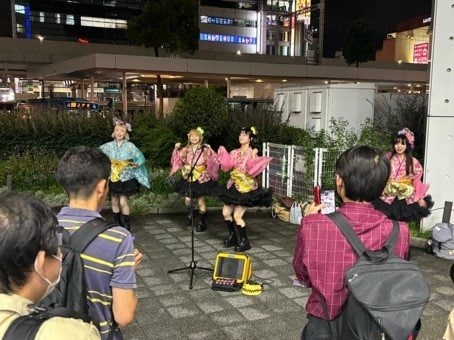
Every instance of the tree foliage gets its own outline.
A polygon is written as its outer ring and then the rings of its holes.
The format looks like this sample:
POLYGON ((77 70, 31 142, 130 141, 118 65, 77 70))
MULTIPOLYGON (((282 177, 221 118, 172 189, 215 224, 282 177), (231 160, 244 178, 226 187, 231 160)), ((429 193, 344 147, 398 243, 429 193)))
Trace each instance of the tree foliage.
MULTIPOLYGON (((193 0, 154 0, 148 2, 141 14, 131 19, 128 23, 126 35, 130 41, 153 49, 156 57, 159 57, 159 49, 162 48, 169 53, 180 52, 186 52, 193 53, 198 47, 199 30, 197 20, 197 3, 193 0)), ((157 78, 157 94, 159 101, 158 113, 163 117, 163 86, 161 77, 158 73, 157 78)))
POLYGON ((195 1, 191 0, 154 0, 148 2, 141 14, 131 19, 128 23, 128 27, 126 31, 126 36, 133 42, 138 43, 148 48, 153 48, 156 56, 159 56, 157 51, 161 48, 171 53, 178 51, 194 53, 197 47, 199 36, 199 30, 197 24, 197 6, 195 1))
POLYGON ((353 22, 347 34, 343 48, 343 54, 348 65, 355 64, 358 68, 359 63, 374 59, 375 45, 375 33, 368 21, 364 19, 358 19, 353 22))
POLYGON ((225 97, 211 88, 194 88, 185 93, 184 97, 176 102, 171 120, 171 127, 176 135, 181 137, 181 141, 186 141, 186 136, 189 131, 199 126, 205 131, 204 137, 206 141, 214 145, 218 144, 222 141, 226 126, 228 124, 227 103, 225 97))

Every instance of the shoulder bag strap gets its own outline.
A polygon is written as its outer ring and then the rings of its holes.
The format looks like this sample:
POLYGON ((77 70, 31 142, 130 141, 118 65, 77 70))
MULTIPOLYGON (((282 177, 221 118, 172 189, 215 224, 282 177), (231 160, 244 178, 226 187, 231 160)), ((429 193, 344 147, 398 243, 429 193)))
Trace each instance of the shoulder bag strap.
POLYGON ((77 252, 82 253, 85 248, 101 233, 113 226, 107 223, 104 219, 100 218, 96 218, 87 222, 83 225, 75 232, 71 236, 69 242, 69 246, 77 252))
POLYGON ((355 251, 359 256, 363 255, 366 249, 361 241, 354 231, 353 229, 346 219, 341 214, 337 212, 332 213, 325 215, 330 218, 338 227, 341 231, 344 236, 351 245, 355 251))
POLYGON ((345 218, 339 212, 334 212, 326 215, 328 217, 337 225, 347 240, 351 245, 357 254, 361 256, 365 254, 370 258, 377 257, 375 258, 381 259, 387 257, 389 253, 392 253, 397 240, 397 237, 399 233, 399 223, 393 219, 393 228, 390 236, 385 244, 384 248, 386 248, 386 252, 374 252, 369 250, 364 247, 364 245, 356 234, 351 226, 345 218))
POLYGON ((394 252, 395 246, 396 245, 400 229, 400 226, 398 221, 394 220, 392 220, 393 224, 393 227, 392 232, 390 236, 385 245, 390 252, 394 252))
POLYGON ((37 314, 30 314, 28 315, 20 316, 14 320, 7 329, 2 339, 5 340, 19 340, 17 339, 26 340, 34 340, 36 335, 37 334, 42 323, 48 319, 48 318, 41 317, 37 314))

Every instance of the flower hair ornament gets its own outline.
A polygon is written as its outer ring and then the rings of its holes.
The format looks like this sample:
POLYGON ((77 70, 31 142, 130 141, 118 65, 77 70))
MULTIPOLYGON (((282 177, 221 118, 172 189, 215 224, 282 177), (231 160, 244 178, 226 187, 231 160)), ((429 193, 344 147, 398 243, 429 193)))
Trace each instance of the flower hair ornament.
POLYGON ((121 124, 125 125, 126 130, 129 132, 133 131, 132 130, 132 127, 130 123, 125 122, 120 119, 116 117, 115 118, 114 116, 113 121, 114 126, 121 124))
POLYGON ((402 135, 406 137, 410 144, 412 150, 414 147, 414 133, 410 130, 407 128, 403 128, 402 130, 398 131, 398 136, 400 136, 402 135))
POLYGON ((258 134, 257 130, 255 126, 251 126, 253 127, 250 127, 251 132, 256 136, 258 134))
POLYGON ((202 137, 204 133, 204 131, 201 127, 197 127, 196 129, 200 134, 202 137))

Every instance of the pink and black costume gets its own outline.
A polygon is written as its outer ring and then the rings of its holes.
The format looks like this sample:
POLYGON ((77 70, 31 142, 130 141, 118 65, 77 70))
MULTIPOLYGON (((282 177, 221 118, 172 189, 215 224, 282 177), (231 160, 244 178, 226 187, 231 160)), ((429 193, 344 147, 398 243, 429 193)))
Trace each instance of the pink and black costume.
MULTIPOLYGON (((422 218, 430 215, 430 209, 433 205, 430 195, 427 195, 429 185, 422 182, 423 168, 420 162, 416 158, 411 157, 411 164, 407 164, 408 157, 398 157, 398 153, 390 152, 386 154, 390 161, 391 168, 390 175, 382 196, 374 201, 373 204, 376 209, 381 211, 390 218, 401 221, 418 221, 422 218), (421 206, 418 202, 423 198, 427 206, 421 206)), ((398 136, 394 139, 394 145, 399 139, 406 144, 409 149, 413 148, 414 138, 412 132, 405 128, 399 132, 398 136)))
POLYGON ((271 206, 272 194, 270 190, 266 190, 260 187, 256 177, 261 174, 271 161, 272 157, 262 157, 258 156, 254 157, 252 148, 249 148, 245 153, 241 153, 240 149, 235 149, 229 153, 222 145, 218 151, 219 161, 221 166, 221 170, 226 172, 230 170, 230 177, 225 188, 220 188, 218 198, 227 205, 239 205, 247 207, 260 206, 268 207, 271 206))

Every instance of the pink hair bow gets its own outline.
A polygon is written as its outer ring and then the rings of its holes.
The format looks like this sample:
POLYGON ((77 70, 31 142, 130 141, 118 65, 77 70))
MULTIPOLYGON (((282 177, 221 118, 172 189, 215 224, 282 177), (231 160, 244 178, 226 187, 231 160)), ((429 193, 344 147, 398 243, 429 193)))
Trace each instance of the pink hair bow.
POLYGON ((404 135, 408 140, 412 149, 414 146, 414 133, 410 130, 408 128, 404 128, 398 132, 398 135, 404 135))

